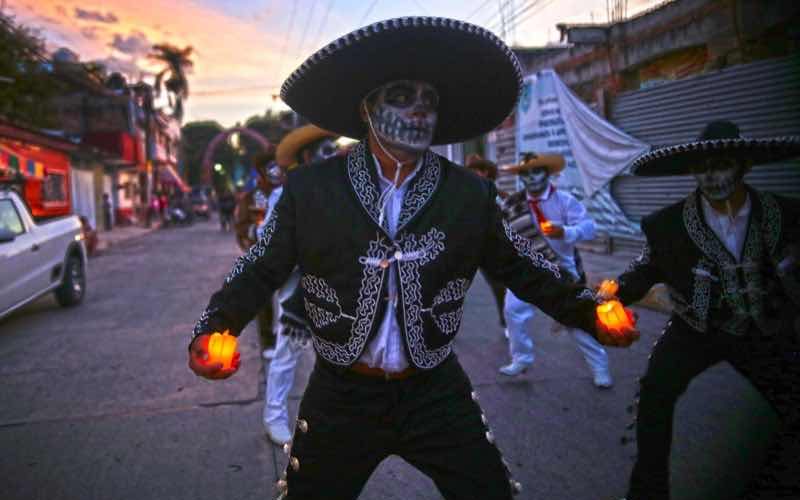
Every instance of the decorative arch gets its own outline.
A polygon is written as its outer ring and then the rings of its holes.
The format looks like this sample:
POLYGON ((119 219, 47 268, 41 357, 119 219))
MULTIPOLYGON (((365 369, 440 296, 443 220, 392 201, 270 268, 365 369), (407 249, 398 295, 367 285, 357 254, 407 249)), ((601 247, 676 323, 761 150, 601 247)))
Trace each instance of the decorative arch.
POLYGON ((207 146, 204 152, 202 160, 202 171, 204 175, 204 179, 206 183, 210 184, 212 180, 212 161, 213 155, 217 147, 232 134, 237 132, 246 136, 254 140, 262 147, 265 152, 269 151, 273 146, 264 136, 253 130, 245 127, 232 127, 221 132, 212 139, 207 146))

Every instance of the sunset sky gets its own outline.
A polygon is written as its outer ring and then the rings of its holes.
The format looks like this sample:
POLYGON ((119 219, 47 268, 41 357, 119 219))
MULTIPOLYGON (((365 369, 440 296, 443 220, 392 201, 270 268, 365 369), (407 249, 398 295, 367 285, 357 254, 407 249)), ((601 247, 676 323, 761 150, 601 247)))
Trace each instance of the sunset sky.
MULTIPOLYGON (((152 44, 166 42, 182 47, 194 46, 194 67, 189 76, 190 91, 185 122, 211 118, 228 127, 268 108, 285 109, 282 103, 273 99, 285 77, 311 53, 334 39, 360 26, 383 19, 411 15, 430 15, 457 18, 478 24, 500 34, 500 5, 513 4, 518 12, 527 9, 516 18, 515 36, 505 38, 508 43, 523 46, 536 46, 558 41, 557 22, 602 22, 606 20, 606 0, 226 0, 107 0, 103 1, 47 0, 0 0, 0 5, 20 23, 39 29, 50 50, 65 46, 77 53, 82 61, 102 60, 111 68, 122 71, 132 80, 144 79, 152 82, 152 75, 160 69, 146 58, 152 44)), ((629 0, 628 16, 658 4, 662 0, 629 0)))

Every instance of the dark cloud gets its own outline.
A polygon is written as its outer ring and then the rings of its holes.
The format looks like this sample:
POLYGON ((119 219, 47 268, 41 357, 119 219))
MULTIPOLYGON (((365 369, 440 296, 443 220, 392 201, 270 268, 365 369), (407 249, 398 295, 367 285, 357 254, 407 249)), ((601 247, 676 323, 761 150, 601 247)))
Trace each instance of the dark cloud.
POLYGON ((104 14, 98 11, 92 11, 79 8, 76 7, 74 11, 76 18, 84 20, 101 22, 106 23, 117 23, 119 20, 116 15, 111 12, 104 14))
POLYGON ((97 40, 98 36, 99 27, 95 26, 90 27, 81 28, 80 32, 84 37, 90 40, 97 40))
POLYGON ((135 61, 117 58, 112 56, 94 62, 101 64, 106 70, 108 74, 115 72, 119 72, 126 76, 129 81, 134 81, 147 76, 152 76, 151 73, 144 71, 138 67, 135 61))
POLYGON ((150 52, 153 43, 149 41, 143 33, 134 30, 130 35, 126 36, 118 34, 114 34, 113 41, 108 45, 120 52, 136 57, 145 55, 150 52))

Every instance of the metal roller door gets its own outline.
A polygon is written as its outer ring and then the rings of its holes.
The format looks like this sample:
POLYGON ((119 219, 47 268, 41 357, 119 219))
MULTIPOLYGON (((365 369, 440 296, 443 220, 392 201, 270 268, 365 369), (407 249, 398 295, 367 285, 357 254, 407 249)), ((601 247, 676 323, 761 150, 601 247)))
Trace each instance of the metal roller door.
MULTIPOLYGON (((794 56, 742 65, 703 74, 651 88, 618 94, 611 106, 610 121, 628 133, 656 147, 676 144, 694 140, 708 121, 724 119, 738 123, 743 135, 753 137, 800 135, 800 57, 794 56)), ((611 185, 612 193, 627 216, 638 222, 645 215, 682 198, 696 186, 694 180, 689 176, 657 178, 643 178, 625 175, 615 178, 611 185)), ((755 168, 745 179, 756 188, 788 196, 800 197, 800 161, 794 160, 755 168)))

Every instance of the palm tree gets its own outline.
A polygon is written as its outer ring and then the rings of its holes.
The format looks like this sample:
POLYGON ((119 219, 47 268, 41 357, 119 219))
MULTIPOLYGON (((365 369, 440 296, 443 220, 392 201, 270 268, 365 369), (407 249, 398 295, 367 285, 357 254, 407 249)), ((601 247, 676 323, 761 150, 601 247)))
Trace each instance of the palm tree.
POLYGON ((186 76, 186 70, 194 65, 190 58, 194 47, 188 46, 182 49, 166 43, 153 45, 153 51, 148 57, 166 64, 166 68, 157 74, 154 86, 156 98, 160 95, 162 88, 162 80, 167 94, 169 105, 172 109, 172 115, 180 122, 183 116, 183 100, 189 96, 189 88, 186 76))

